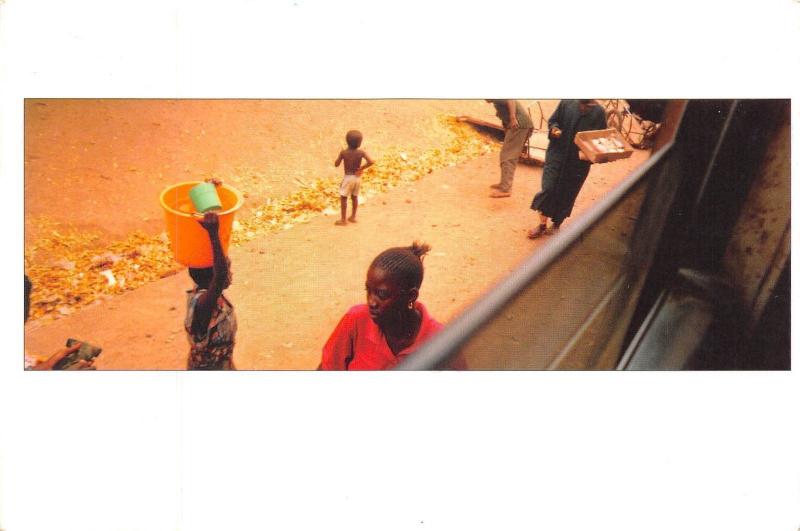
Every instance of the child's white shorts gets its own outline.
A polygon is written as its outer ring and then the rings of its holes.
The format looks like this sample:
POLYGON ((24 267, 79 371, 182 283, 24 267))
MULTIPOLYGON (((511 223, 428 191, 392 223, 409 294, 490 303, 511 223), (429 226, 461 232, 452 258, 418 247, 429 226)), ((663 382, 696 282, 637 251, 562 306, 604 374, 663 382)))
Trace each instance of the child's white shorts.
POLYGON ((339 193, 341 197, 358 196, 359 194, 361 182, 361 177, 354 175, 345 175, 340 185, 339 193))

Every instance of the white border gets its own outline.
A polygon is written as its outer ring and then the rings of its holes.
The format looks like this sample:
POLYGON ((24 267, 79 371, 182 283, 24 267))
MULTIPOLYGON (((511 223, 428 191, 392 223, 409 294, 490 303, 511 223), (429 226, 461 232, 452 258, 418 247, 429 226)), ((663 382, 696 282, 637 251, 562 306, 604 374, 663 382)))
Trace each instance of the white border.
POLYGON ((173 373, 21 373, 18 353, 22 350, 18 281, 22 273, 22 102, 24 97, 332 97, 550 98, 628 95, 654 97, 792 97, 792 124, 798 124, 800 4, 794 0, 748 3, 675 1, 650 7, 628 0, 605 5, 587 1, 546 5, 529 2, 457 3, 296 0, 207 2, 141 0, 137 2, 8 0, 0 3, 0 56, 2 60, 2 174, 7 200, 2 214, 13 259, 4 265, 4 337, 11 339, 0 366, 0 528, 10 531, 63 529, 519 529, 710 530, 795 529, 800 524, 797 409, 798 373, 684 373, 650 374, 582 373, 364 374, 266 373, 194 375, 173 373))

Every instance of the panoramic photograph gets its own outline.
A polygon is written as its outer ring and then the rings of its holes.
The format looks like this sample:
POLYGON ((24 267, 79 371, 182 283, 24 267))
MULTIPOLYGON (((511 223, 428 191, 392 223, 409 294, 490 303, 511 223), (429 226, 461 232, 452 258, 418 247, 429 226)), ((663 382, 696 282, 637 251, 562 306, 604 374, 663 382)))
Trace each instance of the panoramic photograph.
POLYGON ((29 370, 359 370, 412 369, 466 370, 615 369, 650 370, 711 369, 789 369, 789 178, 790 106, 788 100, 517 100, 377 99, 355 100, 165 99, 26 99, 24 103, 24 194, 25 344, 19 360, 29 370))

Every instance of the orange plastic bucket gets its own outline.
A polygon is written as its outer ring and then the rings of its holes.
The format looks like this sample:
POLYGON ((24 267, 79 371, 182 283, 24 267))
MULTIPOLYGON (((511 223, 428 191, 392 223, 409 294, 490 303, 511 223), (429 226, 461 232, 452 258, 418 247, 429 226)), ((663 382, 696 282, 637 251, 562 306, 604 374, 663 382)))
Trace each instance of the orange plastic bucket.
MULTIPOLYGON (((166 227, 175 259, 179 263, 194 268, 204 268, 213 266, 213 257, 210 240, 207 231, 197 222, 201 218, 196 212, 188 191, 202 181, 192 181, 169 186, 160 193, 160 202, 165 214, 166 227)), ((235 213, 244 204, 241 192, 223 183, 217 190, 222 207, 219 216, 219 235, 223 249, 227 254, 235 213)))

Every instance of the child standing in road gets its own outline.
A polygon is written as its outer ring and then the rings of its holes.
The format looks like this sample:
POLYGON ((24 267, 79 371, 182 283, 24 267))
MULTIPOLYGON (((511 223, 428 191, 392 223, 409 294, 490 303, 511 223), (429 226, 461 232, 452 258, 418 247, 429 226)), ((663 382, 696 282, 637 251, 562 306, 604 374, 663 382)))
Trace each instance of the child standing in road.
POLYGON ((235 370, 232 357, 237 328, 237 324, 233 306, 222 293, 231 283, 230 260, 225 256, 219 237, 219 220, 217 212, 206 212, 203 219, 199 222, 209 235, 213 253, 213 268, 189 268, 189 274, 195 283, 195 287, 187 292, 187 312, 184 325, 190 344, 190 352, 187 369, 219 370, 235 370))
POLYGON ((340 185, 341 219, 336 221, 335 225, 346 225, 347 221, 356 222, 356 216, 358 204, 358 195, 361 183, 361 176, 364 170, 375 163, 364 150, 359 149, 363 139, 362 133, 356 130, 347 131, 346 138, 348 148, 341 150, 334 164, 337 168, 344 160, 344 177, 340 185), (352 200, 352 214, 348 219, 346 216, 348 195, 352 200), (362 166, 362 160, 366 160, 366 164, 362 166))

